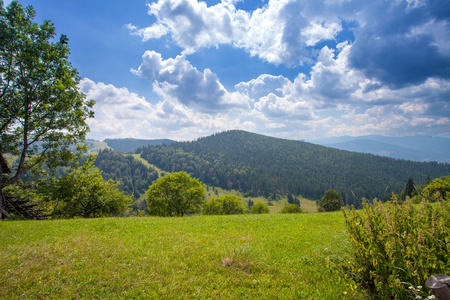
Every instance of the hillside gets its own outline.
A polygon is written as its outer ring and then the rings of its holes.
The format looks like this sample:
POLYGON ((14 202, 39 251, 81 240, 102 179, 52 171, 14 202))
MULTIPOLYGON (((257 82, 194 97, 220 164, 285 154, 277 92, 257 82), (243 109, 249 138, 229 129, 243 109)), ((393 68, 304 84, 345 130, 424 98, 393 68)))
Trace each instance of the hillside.
POLYGON ((450 138, 435 136, 417 136, 395 137, 387 137, 376 135, 371 135, 367 136, 353 137, 347 136, 332 138, 328 138, 317 140, 311 140, 310 142, 321 145, 338 149, 378 155, 401 159, 420 161, 450 162, 450 138))
POLYGON ((115 151, 123 152, 123 153, 136 151, 139 147, 151 145, 160 145, 164 144, 168 145, 174 142, 173 140, 165 139, 155 139, 151 140, 141 139, 126 138, 124 139, 105 139, 103 142, 107 144, 111 148, 115 151))
POLYGON ((416 184, 424 183, 427 177, 434 178, 450 174, 450 164, 414 162, 339 150, 305 142, 275 138, 242 131, 228 131, 201 138, 191 142, 178 142, 170 145, 148 146, 139 150, 141 157, 165 171, 185 171, 200 179, 204 183, 229 189, 236 189, 248 195, 261 195, 269 197, 277 193, 284 194, 291 193, 318 200, 327 189, 333 188, 341 192, 345 203, 358 205, 363 196, 369 199, 386 197, 393 192, 397 192, 403 189, 407 180, 410 175, 416 184))
POLYGON ((102 173, 102 177, 106 180, 111 179, 120 182, 119 189, 126 194, 131 195, 136 199, 137 199, 147 190, 149 185, 158 178, 158 174, 156 170, 144 164, 140 161, 131 156, 128 156, 112 150, 104 149, 106 150, 100 150, 94 164, 102 173))

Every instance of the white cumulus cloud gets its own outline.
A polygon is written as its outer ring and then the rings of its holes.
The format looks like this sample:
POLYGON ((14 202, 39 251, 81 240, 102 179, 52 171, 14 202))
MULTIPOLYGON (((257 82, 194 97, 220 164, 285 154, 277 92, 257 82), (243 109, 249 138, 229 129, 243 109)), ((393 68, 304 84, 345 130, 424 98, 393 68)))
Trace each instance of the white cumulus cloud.
POLYGON ((229 93, 220 82, 216 74, 206 68, 202 73, 191 65, 183 55, 163 60, 161 54, 154 51, 146 51, 143 56, 143 62, 137 70, 131 70, 134 74, 147 79, 152 82, 155 92, 159 94, 162 99, 170 99, 181 103, 202 112, 218 112, 226 109, 239 107, 244 108, 248 107, 248 98, 244 95, 237 93, 229 93))

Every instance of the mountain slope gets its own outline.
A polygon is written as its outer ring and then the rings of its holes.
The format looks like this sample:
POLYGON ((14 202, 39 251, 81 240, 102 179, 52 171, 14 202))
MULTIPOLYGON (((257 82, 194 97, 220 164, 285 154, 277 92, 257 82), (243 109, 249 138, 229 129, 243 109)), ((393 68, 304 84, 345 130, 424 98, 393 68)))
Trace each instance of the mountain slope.
POLYGON ((327 189, 333 188, 341 192, 346 203, 359 203, 362 197, 369 198, 382 197, 402 189, 410 175, 416 184, 425 182, 427 177, 433 178, 450 174, 450 164, 426 163, 398 160, 372 155, 339 150, 304 142, 269 137, 243 131, 227 131, 190 142, 180 142, 169 145, 143 147, 140 152, 142 157, 163 170, 171 172, 184 170, 206 183, 225 188, 234 188, 248 194, 269 196, 275 193, 289 193, 300 194, 308 198, 319 199, 327 189))

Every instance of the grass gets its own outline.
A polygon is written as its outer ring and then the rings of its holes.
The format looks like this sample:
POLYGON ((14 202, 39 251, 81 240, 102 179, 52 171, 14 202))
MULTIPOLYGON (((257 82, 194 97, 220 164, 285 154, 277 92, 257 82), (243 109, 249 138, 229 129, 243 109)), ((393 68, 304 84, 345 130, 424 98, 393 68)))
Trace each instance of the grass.
POLYGON ((69 220, 0 222, 0 299, 96 299, 103 298, 126 299, 344 299, 363 299, 367 296, 362 291, 354 290, 329 269, 329 263, 345 260, 348 254, 348 238, 341 213, 322 213, 318 214, 285 215, 279 214, 220 216, 198 216, 179 218, 158 218, 154 217, 132 218, 78 219, 69 220))

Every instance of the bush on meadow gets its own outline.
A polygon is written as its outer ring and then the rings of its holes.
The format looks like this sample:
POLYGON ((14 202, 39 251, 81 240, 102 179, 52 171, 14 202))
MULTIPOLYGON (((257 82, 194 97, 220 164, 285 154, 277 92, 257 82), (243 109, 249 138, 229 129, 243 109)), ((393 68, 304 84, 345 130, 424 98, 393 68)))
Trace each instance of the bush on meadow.
POLYGON ((416 209, 409 198, 403 203, 394 200, 383 204, 375 200, 373 204, 363 203, 363 212, 359 212, 353 209, 349 210, 343 210, 352 246, 352 257, 347 267, 352 279, 362 287, 371 290, 377 298, 388 299, 403 299, 427 296, 430 292, 421 288, 432 274, 450 274, 449 252, 450 246, 450 201, 440 201, 432 205, 425 199, 416 209))

